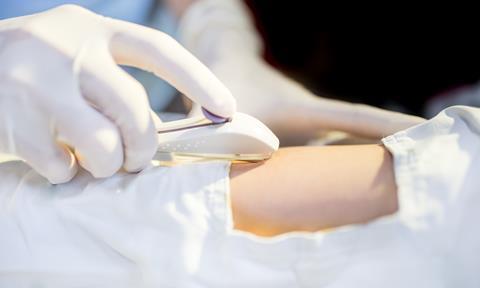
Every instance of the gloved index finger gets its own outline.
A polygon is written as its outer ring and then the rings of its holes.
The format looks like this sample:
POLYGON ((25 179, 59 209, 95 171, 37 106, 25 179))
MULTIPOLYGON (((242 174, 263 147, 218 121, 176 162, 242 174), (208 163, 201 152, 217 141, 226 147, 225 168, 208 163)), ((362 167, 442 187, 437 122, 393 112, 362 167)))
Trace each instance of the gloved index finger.
POLYGON ((212 113, 225 118, 231 117, 236 110, 236 101, 231 93, 216 77, 211 71, 174 39, 162 32, 135 24, 115 19, 108 19, 109 23, 114 30, 114 34, 111 39, 110 48, 112 55, 117 63, 129 66, 133 66, 153 73, 168 82, 193 101, 199 104, 212 113))

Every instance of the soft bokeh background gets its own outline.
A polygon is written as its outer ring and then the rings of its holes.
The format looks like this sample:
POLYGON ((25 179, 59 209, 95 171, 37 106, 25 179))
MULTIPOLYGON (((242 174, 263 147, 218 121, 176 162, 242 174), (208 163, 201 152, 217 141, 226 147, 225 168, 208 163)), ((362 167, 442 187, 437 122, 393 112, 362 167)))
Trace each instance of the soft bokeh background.
POLYGON ((466 13, 467 7, 458 12, 454 4, 444 15, 437 10, 422 11, 416 7, 393 7, 389 9, 379 6, 374 9, 359 9, 353 5, 336 10, 318 1, 292 1, 246 0, 256 17, 257 25, 266 43, 266 51, 265 56, 269 62, 304 84, 318 95, 364 103, 429 117, 438 112, 446 105, 459 104, 480 105, 480 95, 472 85, 476 84, 480 78, 480 42, 477 38, 476 25, 473 18, 466 13))
MULTIPOLYGON (((429 117, 434 115, 446 106, 457 104, 480 106, 480 88, 474 85, 480 80, 480 43, 477 39, 475 18, 466 13, 468 7, 458 10, 453 6, 441 13, 436 10, 417 11, 417 7, 378 7, 359 9, 353 5, 334 10, 323 2, 306 0, 288 1, 264 0, 245 0, 255 17, 257 27, 265 42, 265 57, 268 62, 303 84, 316 94, 327 97, 365 103, 398 111, 429 117)), ((104 0, 71 1, 55 0, 36 1, 26 0, 2 0, 0 19, 38 12, 66 2, 83 5, 101 14, 151 26, 175 36, 175 19, 161 7, 165 4, 160 0, 116 0, 114 5, 104 0)), ((175 96, 177 92, 163 81, 149 74, 130 70, 147 88, 153 108, 158 111, 167 109, 176 112, 182 112, 181 103, 175 96)))

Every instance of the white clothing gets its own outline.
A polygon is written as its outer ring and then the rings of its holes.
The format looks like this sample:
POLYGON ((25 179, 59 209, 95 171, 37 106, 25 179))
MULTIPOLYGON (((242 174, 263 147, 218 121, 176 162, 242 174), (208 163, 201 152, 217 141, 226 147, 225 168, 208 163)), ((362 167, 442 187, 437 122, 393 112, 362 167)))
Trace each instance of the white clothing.
POLYGON ((117 174, 110 178, 98 180, 83 172, 67 184, 51 185, 24 164, 13 162, 0 164, 0 287, 276 287, 480 287, 480 233, 476 221, 480 215, 479 171, 480 161, 480 108, 452 107, 425 123, 386 138, 382 141, 393 154, 400 206, 398 213, 363 225, 353 225, 319 233, 293 233, 269 239, 254 236, 233 230, 228 198, 229 190, 228 163, 216 162, 167 167, 152 167, 138 174, 117 174))

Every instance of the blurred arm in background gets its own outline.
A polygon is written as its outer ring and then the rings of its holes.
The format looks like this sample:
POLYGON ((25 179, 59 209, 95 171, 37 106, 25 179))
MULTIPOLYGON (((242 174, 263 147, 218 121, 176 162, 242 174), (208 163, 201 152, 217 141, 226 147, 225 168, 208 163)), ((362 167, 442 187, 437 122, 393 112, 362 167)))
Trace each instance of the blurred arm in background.
POLYGON ((232 92, 238 103, 239 111, 251 114, 264 122, 279 136, 283 144, 302 144, 317 135, 319 131, 338 130, 364 137, 378 139, 422 122, 423 118, 385 110, 362 104, 356 104, 319 97, 270 66, 262 57, 263 46, 260 38, 254 27, 250 13, 241 0, 185 0, 179 1, 167 0, 169 7, 179 18, 179 36, 184 45, 213 71, 216 75, 232 92))

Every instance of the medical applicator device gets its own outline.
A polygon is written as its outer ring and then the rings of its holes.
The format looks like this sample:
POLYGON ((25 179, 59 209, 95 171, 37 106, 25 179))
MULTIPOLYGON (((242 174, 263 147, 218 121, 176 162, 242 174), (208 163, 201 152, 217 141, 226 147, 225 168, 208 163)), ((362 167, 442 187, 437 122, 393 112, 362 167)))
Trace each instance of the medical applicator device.
POLYGON ((203 116, 188 118, 180 120, 162 123, 162 125, 158 131, 158 152, 170 154, 171 156, 190 157, 206 159, 214 159, 234 161, 245 161, 252 162, 261 161, 270 158, 273 152, 277 150, 279 146, 279 141, 272 131, 261 122, 253 117, 246 114, 237 112, 230 118, 222 118, 202 109, 203 116))

